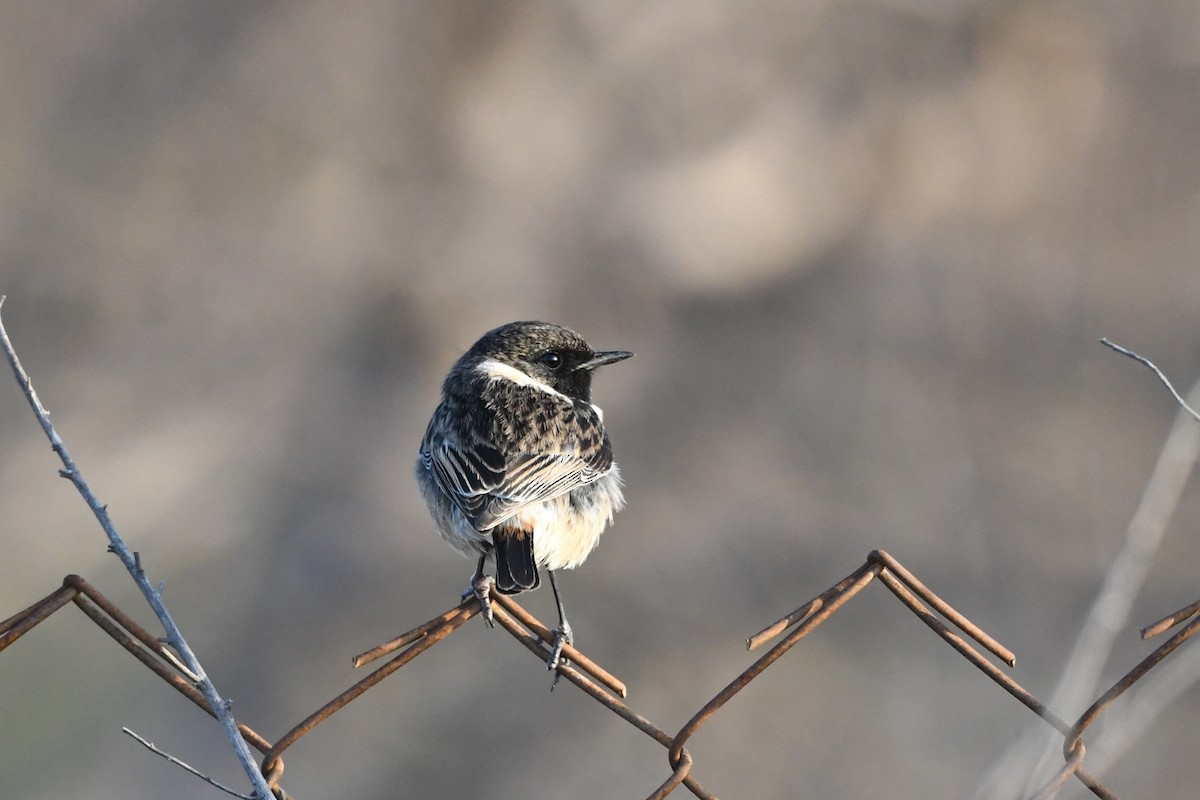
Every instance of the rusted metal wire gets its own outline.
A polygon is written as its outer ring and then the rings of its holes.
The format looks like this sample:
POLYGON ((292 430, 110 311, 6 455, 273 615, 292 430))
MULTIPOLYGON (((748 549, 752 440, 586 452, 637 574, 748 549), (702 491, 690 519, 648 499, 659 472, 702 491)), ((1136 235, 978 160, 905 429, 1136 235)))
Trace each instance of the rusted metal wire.
MULTIPOLYGON (((829 589, 749 639, 748 647, 757 647, 796 622, 802 622, 792 633, 706 705, 680 732, 677 742, 680 746, 722 705, 788 649, 818 626, 842 605, 859 592, 876 577, 912 612, 962 656, 1065 736, 1070 734, 1071 726, 1048 709, 1042 702, 995 666, 927 609, 920 601, 924 600, 958 628, 1010 666, 1015 665, 1015 655, 934 593, 888 553, 877 550, 869 553, 865 564, 829 589)), ((1072 771, 1094 794, 1105 799, 1115 796, 1076 763, 1072 771)))
POLYGON ((665 797, 682 783, 686 781, 693 762, 692 756, 686 751, 682 751, 679 763, 667 781, 648 797, 648 800, 660 800, 665 797))
POLYGON ((472 605, 468 603, 458 607, 461 613, 440 615, 441 624, 429 628, 434 621, 424 624, 425 632, 418 636, 405 634, 397 638, 412 642, 410 646, 399 655, 362 679, 317 710, 287 733, 264 754, 263 771, 271 787, 277 786, 284 769, 280 754, 309 732, 369 689, 452 633, 481 610, 476 599, 472 605))
POLYGON ((0 652, 8 646, 71 600, 77 592, 73 587, 65 585, 50 595, 0 623, 0 652))
MULTIPOLYGON (((154 636, 139 625, 79 575, 68 575, 63 582, 63 586, 38 602, 0 624, 0 652, 64 605, 72 603, 116 642, 169 685, 211 716, 215 715, 203 694, 182 672, 178 660, 154 636)), ((248 743, 260 752, 266 752, 270 747, 270 742, 242 722, 237 726, 248 743)))
POLYGON ((1150 639, 1196 615, 1200 608, 1200 599, 1193 603, 1142 629, 1141 636, 1143 640, 1150 639))
MULTIPOLYGON (((613 676, 571 645, 567 644, 563 646, 562 654, 577 664, 586 672, 610 690, 623 698, 627 696, 627 690, 625 684, 613 676)), ((504 608, 549 646, 554 644, 554 634, 544 625, 509 597, 493 592, 493 605, 499 605, 504 608)))
POLYGON ((1076 741, 1064 765, 1046 785, 1032 796, 1030 800, 1048 800, 1062 788, 1070 779, 1074 775, 1078 775, 1086 750, 1082 742, 1076 741))
MULTIPOLYGON (((1079 765, 1082 761, 1083 746, 1081 739, 1083 732, 1094 723, 1107 708, 1119 697, 1172 652, 1189 639, 1200 629, 1200 617, 1196 617, 1188 625, 1147 656, 1100 697, 1080 716, 1065 737, 1063 747, 1064 758, 1067 762, 1064 770, 1069 768, 1076 774, 1080 774, 1079 765)), ((1046 788, 1054 788, 1045 797, 1050 797, 1061 783, 1055 783, 1063 773, 1061 771, 1046 788)))
POLYGON ((468 605, 461 604, 425 623, 357 656, 352 659, 352 665, 357 668, 393 652, 426 636, 432 631, 437 630, 459 617, 467 614, 468 605))
MULTIPOLYGON (((569 682, 666 749, 671 775, 647 797, 651 800, 662 800, 682 785, 701 800, 716 800, 693 775, 694 759, 684 745, 740 691, 877 578, 908 609, 958 653, 1063 736, 1064 765, 1032 798, 1048 800, 1074 776, 1099 797, 1114 800, 1116 796, 1082 767, 1086 753, 1082 734, 1126 691, 1200 629, 1200 600, 1142 630, 1145 639, 1185 622, 1189 624, 1146 657, 1092 704, 1073 724, 1061 718, 968 642, 969 638, 1011 668, 1016 656, 941 598, 888 553, 873 550, 862 565, 834 585, 747 640, 751 651, 792 628, 788 634, 709 700, 673 735, 629 707, 625 684, 569 644, 556 670, 569 682)), ((78 575, 68 575, 59 589, 0 623, 0 652, 62 607, 72 603, 123 648, 206 713, 214 715, 205 698, 175 654, 78 575)), ((481 611, 478 599, 470 597, 436 617, 353 658, 355 668, 400 652, 312 713, 273 744, 242 723, 238 727, 248 743, 263 755, 263 773, 278 800, 296 800, 279 786, 284 770, 283 753, 324 721, 458 629, 481 611)), ((549 657, 554 633, 510 597, 493 594, 494 620, 543 663, 549 657)))

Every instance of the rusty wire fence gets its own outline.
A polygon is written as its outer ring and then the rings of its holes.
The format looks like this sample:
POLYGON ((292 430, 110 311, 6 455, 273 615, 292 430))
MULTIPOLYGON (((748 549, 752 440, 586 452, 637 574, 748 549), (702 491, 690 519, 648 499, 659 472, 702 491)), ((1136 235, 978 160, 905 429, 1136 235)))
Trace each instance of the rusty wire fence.
MULTIPOLYGON (((1183 626, 1104 692, 1075 720, 1064 718, 1008 675, 996 662, 1015 667, 1015 655, 940 597, 891 555, 876 549, 850 574, 745 641, 751 651, 784 636, 714 696, 703 703, 682 727, 671 733, 627 705, 625 684, 576 648, 567 644, 557 673, 666 750, 663 782, 646 796, 651 800, 667 797, 682 786, 696 798, 714 798, 697 777, 697 763, 685 745, 705 724, 719 724, 719 712, 734 696, 876 580, 957 653, 1033 713, 1062 738, 1062 767, 1031 796, 1038 800, 1054 796, 1073 777, 1099 798, 1117 797, 1085 767, 1084 733, 1126 692, 1200 629, 1200 600, 1141 630, 1143 640, 1183 626)), ((65 468, 59 474, 75 483, 110 538, 109 550, 121 556, 169 634, 163 639, 146 630, 80 576, 68 575, 60 588, 0 623, 0 653, 63 607, 72 604, 154 674, 207 713, 222 720, 258 793, 269 791, 280 800, 297 797, 283 788, 284 753, 322 723, 459 629, 483 609, 474 595, 430 620, 354 658, 355 668, 391 656, 386 662, 318 708, 273 743, 244 723, 235 722, 161 603, 161 594, 148 584, 137 553, 128 549, 108 518, 106 508, 91 493, 36 396, 0 321, 0 342, 29 401, 65 468), (261 753, 261 771, 256 769, 246 744, 261 753)), ((551 630, 510 597, 492 594, 494 620, 544 664, 555 639, 551 630)), ((1181 486, 1194 464, 1200 441, 1185 455, 1175 458, 1175 485, 1181 486)), ((1105 341, 1109 346, 1152 367, 1193 421, 1200 419, 1152 363, 1105 341)), ((1145 556, 1145 540, 1126 547, 1145 556)), ((1191 393, 1200 399, 1200 383, 1191 393)))
MULTIPOLYGON (((625 684, 573 646, 563 649, 568 659, 557 667, 563 677, 666 750, 665 781, 647 795, 650 800, 666 797, 683 785, 695 798, 715 798, 699 781, 696 762, 685 745, 701 727, 714 722, 727 702, 876 579, 948 645, 1062 736, 1063 767, 1032 796, 1040 800, 1054 796, 1073 776, 1101 799, 1117 797, 1085 768, 1084 732, 1124 693, 1200 629, 1200 600, 1141 630, 1145 640, 1181 624, 1187 623, 1094 701, 1076 720, 1064 719, 1008 675, 979 648, 1010 667, 1015 665, 1015 656, 982 629, 953 608, 888 553, 875 550, 849 575, 747 640, 751 651, 784 634, 788 634, 708 701, 677 732, 666 731, 625 703, 625 684)), ((143 628, 81 577, 70 574, 59 589, 0 623, 0 652, 57 611, 71 603, 152 672, 210 715, 214 713, 179 658, 158 638, 143 628)), ((387 656, 393 657, 305 718, 274 743, 240 722, 242 737, 262 755, 262 772, 279 800, 297 796, 282 789, 283 752, 346 706, 459 629, 482 609, 477 598, 472 597, 442 614, 354 658, 356 668, 387 656)), ((548 658, 554 633, 508 596, 493 595, 494 620, 543 663, 548 658)))

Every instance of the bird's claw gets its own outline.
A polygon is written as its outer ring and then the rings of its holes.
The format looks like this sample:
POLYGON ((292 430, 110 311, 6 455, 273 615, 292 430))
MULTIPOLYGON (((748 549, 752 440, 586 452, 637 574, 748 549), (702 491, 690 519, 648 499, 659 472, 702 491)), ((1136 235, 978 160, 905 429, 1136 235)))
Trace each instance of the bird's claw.
POLYGON ((564 619, 554 631, 554 640, 550 656, 547 662, 547 669, 556 672, 551 691, 557 685, 562 675, 557 670, 560 664, 568 664, 569 660, 563 657, 563 650, 566 645, 573 645, 573 632, 568 622, 564 619))
POLYGON ((490 596, 493 580, 489 576, 480 574, 473 577, 469 586, 462 596, 464 600, 471 596, 477 598, 481 604, 483 617, 488 627, 494 628, 495 624, 490 596))

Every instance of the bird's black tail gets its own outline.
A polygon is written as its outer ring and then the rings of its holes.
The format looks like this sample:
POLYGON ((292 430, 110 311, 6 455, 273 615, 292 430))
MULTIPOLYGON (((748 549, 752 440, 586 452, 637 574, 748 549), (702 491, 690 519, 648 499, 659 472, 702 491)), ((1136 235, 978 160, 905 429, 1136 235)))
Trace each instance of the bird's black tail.
POLYGON ((493 536, 496 571, 496 589, 503 594, 514 594, 537 588, 541 582, 534 555, 532 532, 517 534, 507 531, 495 531, 493 536))

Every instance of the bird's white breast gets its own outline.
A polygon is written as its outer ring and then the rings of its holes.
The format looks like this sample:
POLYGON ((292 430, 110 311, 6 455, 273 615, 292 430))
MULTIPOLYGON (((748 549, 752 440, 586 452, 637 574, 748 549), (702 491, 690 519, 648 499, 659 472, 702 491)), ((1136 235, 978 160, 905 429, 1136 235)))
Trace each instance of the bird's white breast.
POLYGON ((594 482, 526 509, 519 516, 523 528, 534 530, 535 560, 550 569, 569 569, 579 566, 596 547, 601 534, 612 521, 614 513, 625 506, 618 466, 614 463, 610 471, 594 482))

